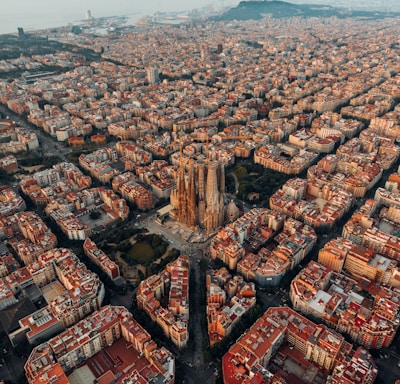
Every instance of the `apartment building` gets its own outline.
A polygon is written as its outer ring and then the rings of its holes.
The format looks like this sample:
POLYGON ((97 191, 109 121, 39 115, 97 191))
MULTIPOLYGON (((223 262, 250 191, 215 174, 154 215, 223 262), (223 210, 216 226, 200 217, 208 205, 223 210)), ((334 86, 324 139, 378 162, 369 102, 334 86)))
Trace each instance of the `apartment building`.
POLYGON ((95 380, 102 378, 103 381, 108 379, 119 384, 134 382, 144 384, 157 381, 167 384, 173 384, 175 375, 175 360, 172 354, 163 347, 159 348, 146 331, 140 326, 129 312, 123 307, 106 306, 86 318, 48 341, 34 348, 25 365, 26 376, 30 384, 37 384, 45 382, 70 383, 69 377, 84 364, 89 371, 85 373, 95 380), (113 344, 118 345, 118 350, 112 348, 113 344), (134 349, 134 353, 129 353, 130 348, 134 349), (105 350, 109 350, 105 355, 101 352, 105 350), (126 344, 118 343, 122 339, 126 344))
POLYGON ((180 255, 176 261, 169 263, 164 271, 157 275, 153 275, 140 283, 136 297, 139 308, 147 312, 151 319, 159 324, 165 333, 171 340, 176 345, 180 348, 187 346, 189 335, 188 330, 189 308, 189 255, 180 255), (167 293, 169 296, 168 305, 163 307, 160 301, 167 293))
POLYGON ((333 271, 329 268, 318 263, 311 261, 296 277, 291 283, 290 297, 295 309, 307 314, 311 314, 320 318, 328 325, 339 332, 345 332, 350 335, 353 341, 359 343, 369 349, 374 349, 388 347, 393 340, 399 327, 400 307, 397 302, 399 294, 391 292, 392 298, 382 299, 388 303, 387 314, 381 311, 381 302, 375 310, 375 304, 380 302, 380 295, 372 299, 372 305, 362 295, 362 289, 357 286, 357 281, 339 273, 333 271))
MULTIPOLYGON (((355 352, 340 334, 324 326, 315 324, 288 307, 270 307, 261 318, 257 320, 249 330, 241 336, 223 357, 222 362, 223 381, 228 384, 250 383, 256 381, 262 381, 266 378, 270 380, 278 379, 279 371, 268 370, 268 364, 278 353, 279 357, 275 361, 286 358, 291 352, 280 352, 283 345, 288 344, 298 352, 297 356, 298 361, 303 356, 302 364, 310 368, 314 366, 331 374, 333 379, 339 381, 339 377, 356 368, 359 383, 372 383, 377 375, 377 370, 371 356, 365 348, 359 348, 355 352), (360 360, 352 360, 353 355, 360 360), (276 377, 273 372, 277 372, 276 377)), ((291 358, 296 359, 293 354, 291 358)))

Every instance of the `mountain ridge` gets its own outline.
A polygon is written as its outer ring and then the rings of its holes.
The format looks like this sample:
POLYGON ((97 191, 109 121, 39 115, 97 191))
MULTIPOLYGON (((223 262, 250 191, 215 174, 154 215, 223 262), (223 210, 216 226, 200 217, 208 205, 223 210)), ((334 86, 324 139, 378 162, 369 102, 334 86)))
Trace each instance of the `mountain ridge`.
POLYGON ((279 0, 269 0, 257 1, 251 0, 249 1, 242 1, 235 7, 230 9, 218 16, 214 16, 211 20, 216 21, 251 20, 256 20, 261 19, 268 15, 269 17, 276 18, 301 17, 307 18, 312 17, 335 17, 342 18, 357 17, 369 19, 380 19, 390 17, 396 17, 400 16, 400 12, 381 12, 377 11, 349 10, 329 5, 319 4, 296 4, 279 0))

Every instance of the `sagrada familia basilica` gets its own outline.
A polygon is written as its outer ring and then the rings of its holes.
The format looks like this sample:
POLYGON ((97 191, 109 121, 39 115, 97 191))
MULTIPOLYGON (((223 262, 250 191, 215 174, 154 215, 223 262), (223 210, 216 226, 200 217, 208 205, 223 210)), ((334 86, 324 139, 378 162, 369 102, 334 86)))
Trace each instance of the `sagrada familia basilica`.
POLYGON ((203 229, 209 234, 224 224, 225 220, 230 221, 238 216, 238 209, 232 201, 225 210, 225 175, 224 164, 215 160, 211 160, 204 163, 199 163, 189 162, 187 173, 181 162, 176 187, 171 193, 170 197, 170 201, 174 208, 171 215, 174 219, 192 228, 199 228, 203 229))

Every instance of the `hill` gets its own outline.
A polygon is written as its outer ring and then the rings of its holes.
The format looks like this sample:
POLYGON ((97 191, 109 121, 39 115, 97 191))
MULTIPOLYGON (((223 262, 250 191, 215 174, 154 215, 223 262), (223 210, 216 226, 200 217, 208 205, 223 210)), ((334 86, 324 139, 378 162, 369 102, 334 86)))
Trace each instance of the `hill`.
POLYGON ((361 17, 367 19, 380 19, 388 17, 398 17, 400 13, 362 11, 362 10, 353 11, 335 7, 329 5, 307 4, 294 4, 282 1, 266 1, 242 1, 235 7, 218 16, 212 18, 212 20, 217 21, 248 20, 256 20, 268 16, 274 18, 302 17, 306 18, 313 17, 331 17, 335 16, 340 18, 357 17, 361 17))

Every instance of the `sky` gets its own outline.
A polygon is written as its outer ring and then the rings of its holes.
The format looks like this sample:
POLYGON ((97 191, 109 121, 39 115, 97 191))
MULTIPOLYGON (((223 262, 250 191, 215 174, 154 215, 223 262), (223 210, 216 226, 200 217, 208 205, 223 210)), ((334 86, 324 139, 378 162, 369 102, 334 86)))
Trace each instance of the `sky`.
POLYGON ((46 28, 66 25, 70 22, 74 22, 83 19, 86 11, 90 10, 93 17, 121 16, 140 17, 151 15, 158 11, 166 12, 171 11, 188 11, 197 8, 212 6, 216 9, 226 6, 235 6, 241 1, 237 0, 107 0, 1 0, 0 27, 0 34, 5 33, 16 32, 18 27, 22 27, 27 30, 34 28, 46 28))
MULTIPOLYGON (((128 16, 133 22, 141 17, 151 15, 158 11, 164 12, 173 11, 188 11, 196 8, 211 7, 215 10, 219 10, 223 7, 235 7, 241 0, 1 0, 0 25, 0 34, 16 32, 18 27, 22 27, 26 30, 47 28, 67 25, 83 19, 86 11, 90 10, 93 17, 122 16, 128 16)), ((368 7, 373 6, 375 9, 393 4, 399 6, 398 0, 286 0, 295 3, 314 3, 352 6, 356 7, 362 5, 368 7)))

